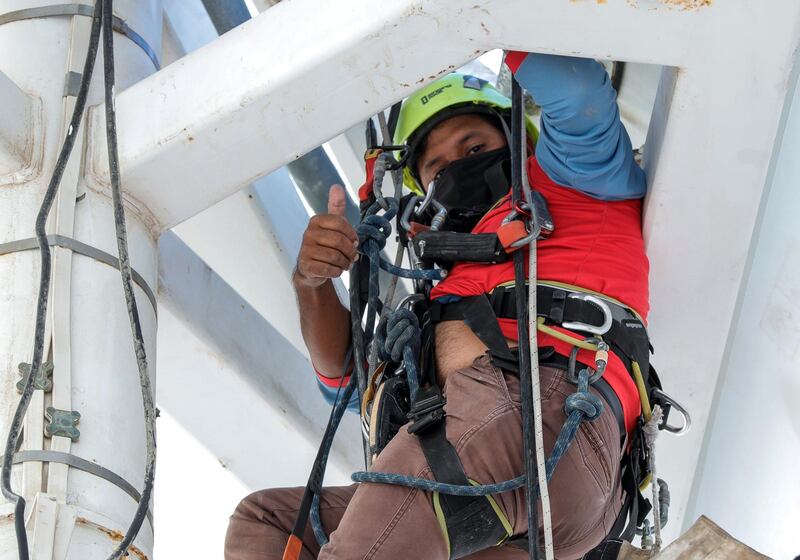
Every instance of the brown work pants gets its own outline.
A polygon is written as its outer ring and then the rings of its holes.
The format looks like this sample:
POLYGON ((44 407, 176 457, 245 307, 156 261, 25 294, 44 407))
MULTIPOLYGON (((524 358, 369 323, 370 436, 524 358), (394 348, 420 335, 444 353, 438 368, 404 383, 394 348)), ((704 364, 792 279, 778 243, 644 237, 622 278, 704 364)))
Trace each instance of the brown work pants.
MULTIPOLYGON (((304 536, 303 560, 410 559, 447 560, 447 546, 434 513, 430 493, 399 486, 366 483, 360 485, 326 488, 321 497, 321 519, 331 541, 320 550, 309 527, 304 536)), ((576 438, 558 465, 549 486, 556 558, 577 559, 606 537, 623 503, 619 469, 621 456, 619 427, 608 405, 596 421, 582 423, 576 438)), ((484 355, 470 366, 449 375, 446 385, 446 436, 456 449, 468 477, 483 484, 503 481, 523 474, 519 379, 494 367, 484 355)), ((231 518, 225 545, 225 560, 280 560, 303 493, 303 488, 259 490, 242 500, 231 518)), ((565 398, 576 390, 560 369, 540 368, 545 449, 548 456, 566 417, 563 410, 565 398)), ((402 428, 373 464, 373 470, 430 478, 431 473, 417 438, 402 428)), ((517 536, 527 533, 525 488, 494 496, 517 536)), ((467 557, 473 560, 527 559, 527 552, 511 546, 494 547, 467 557)))

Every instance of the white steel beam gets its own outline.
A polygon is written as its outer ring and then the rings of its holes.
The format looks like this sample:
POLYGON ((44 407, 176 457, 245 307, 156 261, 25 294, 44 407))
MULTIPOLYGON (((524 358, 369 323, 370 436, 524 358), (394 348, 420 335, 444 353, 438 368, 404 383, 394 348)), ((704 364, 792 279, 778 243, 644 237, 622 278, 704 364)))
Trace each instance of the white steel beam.
MULTIPOLYGON (((378 10, 371 1, 326 2, 295 0, 275 7, 118 96, 121 164, 129 193, 148 208, 163 226, 175 225, 248 183, 298 156, 426 83, 494 46, 681 65, 708 46, 695 40, 726 11, 725 7, 685 13, 672 10, 523 0, 481 0, 466 6, 459 0, 436 2, 397 0, 383 3, 378 10)), ((92 119, 94 140, 89 169, 96 180, 105 183, 107 174, 101 110, 95 110, 92 119)))

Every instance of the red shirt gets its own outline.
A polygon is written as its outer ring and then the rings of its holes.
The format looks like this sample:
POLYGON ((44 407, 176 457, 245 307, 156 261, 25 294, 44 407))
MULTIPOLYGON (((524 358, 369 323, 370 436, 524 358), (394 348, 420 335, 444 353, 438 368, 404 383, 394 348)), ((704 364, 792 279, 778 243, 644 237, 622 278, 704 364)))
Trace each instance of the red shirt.
MULTIPOLYGON (((532 156, 527 163, 531 188, 541 193, 546 200, 555 225, 555 231, 550 237, 537 242, 537 275, 539 281, 555 281, 601 293, 617 300, 634 310, 646 321, 649 305, 648 279, 649 263, 645 252, 641 226, 642 200, 604 201, 593 198, 577 190, 559 185, 551 180, 532 156)), ((513 261, 491 265, 464 262, 455 264, 446 279, 440 282, 431 293, 432 300, 447 295, 467 296, 488 293, 500 284, 514 282, 513 261)), ((640 410, 638 391, 623 362, 611 352, 604 377, 619 397, 628 431, 633 429, 640 410)), ((508 197, 485 215, 472 233, 494 233, 510 210, 510 201, 508 197)), ((558 353, 568 356, 573 346, 542 333, 538 333, 538 346, 554 346, 558 353)), ((499 319, 500 327, 507 339, 517 340, 516 320, 499 319)), ((582 349, 578 356, 579 362, 594 364, 594 353, 582 349)))

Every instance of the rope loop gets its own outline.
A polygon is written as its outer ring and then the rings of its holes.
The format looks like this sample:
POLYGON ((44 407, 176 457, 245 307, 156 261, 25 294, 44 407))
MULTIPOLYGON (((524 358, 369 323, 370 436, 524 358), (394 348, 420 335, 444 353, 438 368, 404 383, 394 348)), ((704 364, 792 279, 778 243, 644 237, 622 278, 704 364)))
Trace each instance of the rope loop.
POLYGON ((404 351, 406 347, 410 347, 414 355, 418 354, 420 346, 420 328, 417 316, 410 309, 403 308, 390 312, 379 323, 377 328, 376 337, 382 360, 390 359, 399 364, 404 358, 404 351))
POLYGON ((391 235, 392 229, 391 223, 383 216, 375 215, 371 215, 365 217, 356 229, 359 239, 359 252, 369 255, 381 250, 385 247, 388 236, 391 235))
POLYGON ((574 412, 581 413, 586 421, 592 421, 598 418, 602 413, 604 409, 604 405, 602 401, 598 396, 587 391, 579 391, 568 396, 565 402, 565 412, 568 416, 574 412))

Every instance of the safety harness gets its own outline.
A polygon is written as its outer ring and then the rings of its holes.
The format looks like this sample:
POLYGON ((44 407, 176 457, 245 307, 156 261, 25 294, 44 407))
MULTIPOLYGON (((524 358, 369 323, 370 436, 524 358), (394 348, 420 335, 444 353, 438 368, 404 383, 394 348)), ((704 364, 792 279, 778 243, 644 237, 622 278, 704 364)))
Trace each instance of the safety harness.
MULTIPOLYGON (((533 457, 532 410, 525 400, 530 397, 530 363, 525 362, 527 334, 527 289, 519 290, 526 283, 520 248, 553 232, 554 225, 541 195, 533 191, 529 201, 522 200, 518 182, 523 165, 513 148, 522 141, 518 132, 512 140, 512 171, 517 167, 516 180, 512 177, 512 210, 496 234, 459 233, 443 229, 448 215, 429 188, 427 196, 384 197, 380 189, 385 173, 392 172, 399 192, 398 171, 403 165, 389 154, 396 146, 368 150, 365 156, 367 179, 359 191, 362 216, 358 231, 362 258, 351 271, 351 352, 354 373, 347 384, 340 387, 283 560, 299 559, 301 537, 309 518, 320 546, 328 541, 319 519, 318 506, 325 466, 335 430, 352 396, 357 390, 365 436, 365 457, 368 465, 403 427, 417 436, 433 475, 434 481, 389 473, 355 472, 353 481, 404 485, 432 492, 435 512, 449 549, 449 558, 460 558, 503 542, 529 550, 532 558, 538 558, 538 546, 530 546, 528 537, 512 538, 513 529, 491 495, 528 486, 529 535, 539 527, 536 517, 537 472, 532 459, 526 462, 526 473, 514 479, 486 486, 468 478, 453 446, 445 437, 445 399, 436 381, 434 335, 435 324, 449 320, 463 320, 487 347, 495 366, 519 374, 521 379, 525 457, 533 457), (516 266, 515 284, 496 287, 492 292, 444 303, 428 299, 433 281, 442 279, 455 262, 497 263, 513 258, 516 266), (416 291, 393 309, 379 299, 378 269, 413 280, 416 291), (396 217, 401 247, 408 251, 412 268, 404 269, 380 255, 396 217), (511 351, 496 319, 515 319, 521 327, 518 354, 511 351)), ((627 445, 621 469, 625 503, 606 541, 584 557, 594 559, 609 558, 623 540, 631 541, 653 506, 641 493, 649 481, 651 460, 641 432, 656 405, 664 414, 657 428, 679 433, 689 427, 686 411, 664 393, 649 358, 652 350, 643 321, 630 309, 615 300, 572 286, 541 283, 536 285, 536 328, 574 346, 569 356, 560 355, 551 347, 538 348, 539 365, 561 368, 578 388, 565 404, 567 418, 546 467, 547 479, 575 436, 581 421, 592 421, 601 414, 606 403, 618 422, 623 446, 627 435, 621 403, 603 375, 610 350, 622 360, 638 387, 643 412, 627 445), (578 348, 595 351, 595 364, 578 364, 578 348), (667 416, 674 407, 684 416, 684 427, 670 426, 667 416), (580 339, 554 329, 555 325, 586 337, 580 339), (591 384, 604 400, 588 390, 591 384)), ((667 521, 668 499, 665 482, 658 480, 662 498, 659 504, 661 526, 667 521)))

